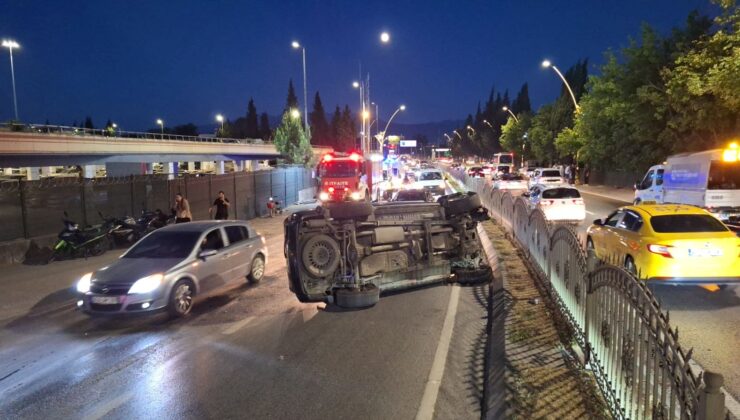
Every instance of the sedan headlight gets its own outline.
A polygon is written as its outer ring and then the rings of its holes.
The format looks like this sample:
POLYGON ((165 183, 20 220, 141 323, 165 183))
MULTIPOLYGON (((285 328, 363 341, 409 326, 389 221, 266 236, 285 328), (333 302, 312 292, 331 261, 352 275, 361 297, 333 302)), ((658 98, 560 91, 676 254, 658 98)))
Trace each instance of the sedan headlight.
POLYGON ((84 275, 78 280, 78 281, 76 285, 77 292, 82 293, 86 293, 90 291, 92 276, 93 273, 88 273, 84 275))
POLYGON ((319 199, 323 201, 327 201, 329 198, 329 194, 326 192, 321 192, 319 195, 319 199))
POLYGON ((128 294, 143 294, 151 292, 157 289, 161 285, 163 278, 163 274, 159 273, 142 278, 138 280, 133 284, 129 290, 128 294))
POLYGON ((441 188, 446 188, 446 184, 444 180, 442 181, 440 181, 439 186, 441 188))

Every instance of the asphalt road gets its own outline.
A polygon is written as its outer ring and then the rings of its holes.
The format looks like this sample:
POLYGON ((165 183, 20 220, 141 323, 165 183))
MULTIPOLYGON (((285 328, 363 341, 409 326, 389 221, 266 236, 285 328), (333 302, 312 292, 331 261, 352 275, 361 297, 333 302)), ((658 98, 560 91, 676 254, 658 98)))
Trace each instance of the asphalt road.
MULTIPOLYGON (((738 353, 740 346, 740 287, 736 286, 714 292, 710 292, 697 286, 677 286, 655 285, 651 287, 660 302, 663 309, 670 311, 670 324, 679 329, 679 341, 684 349, 694 348, 693 358, 702 367, 724 375, 726 390, 732 394, 736 400, 740 399, 740 367, 738 353)), ((590 222, 594 219, 606 217, 615 209, 628 203, 600 196, 583 193, 587 211, 587 220, 577 228, 585 242, 585 232, 590 222)))
POLYGON ((457 304, 448 356, 443 358, 444 374, 434 407, 437 418, 478 418, 481 392, 483 331, 486 316, 485 289, 442 285, 386 296, 371 310, 343 311, 317 304, 302 304, 288 291, 283 246, 281 218, 254 220, 254 227, 268 237, 269 259, 265 278, 258 286, 241 286, 197 304, 188 318, 172 321, 163 316, 122 320, 89 318, 73 308, 74 297, 70 290, 75 278, 116 258, 120 251, 87 260, 60 262, 45 266, 3 266, 0 289, 0 418, 394 418, 414 418, 419 411, 433 363, 440 358, 438 347, 453 299, 457 304))

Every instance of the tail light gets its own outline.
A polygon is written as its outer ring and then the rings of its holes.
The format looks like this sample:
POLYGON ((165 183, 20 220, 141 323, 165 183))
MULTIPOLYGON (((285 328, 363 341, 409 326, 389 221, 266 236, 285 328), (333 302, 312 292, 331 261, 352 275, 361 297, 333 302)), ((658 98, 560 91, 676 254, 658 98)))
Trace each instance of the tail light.
POLYGON ((541 200, 541 205, 547 206, 552 205, 554 204, 555 200, 541 200))
POLYGON ((673 257, 670 252, 670 248, 673 246, 667 245, 649 244, 647 247, 648 251, 652 253, 660 255, 667 258, 673 258, 673 257))
POLYGON ((578 205, 583 205, 584 203, 582 199, 574 199, 573 198, 572 203, 578 205))

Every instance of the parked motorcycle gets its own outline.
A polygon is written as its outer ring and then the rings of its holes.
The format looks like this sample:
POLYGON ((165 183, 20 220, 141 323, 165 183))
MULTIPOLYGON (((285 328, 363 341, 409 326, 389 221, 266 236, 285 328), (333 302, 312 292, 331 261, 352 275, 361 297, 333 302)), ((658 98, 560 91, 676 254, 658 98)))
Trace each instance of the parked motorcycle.
POLYGON ((148 221, 137 220, 130 216, 118 217, 105 217, 101 212, 97 212, 106 225, 111 226, 117 226, 111 232, 111 237, 115 245, 133 244, 149 232, 147 224, 148 221))
POLYGON ((71 258, 94 256, 103 255, 110 247, 110 236, 112 231, 119 226, 107 221, 101 225, 91 226, 81 229, 77 223, 69 219, 67 212, 65 211, 63 220, 64 228, 58 235, 58 240, 52 248, 52 252, 48 259, 47 263, 54 261, 71 258))

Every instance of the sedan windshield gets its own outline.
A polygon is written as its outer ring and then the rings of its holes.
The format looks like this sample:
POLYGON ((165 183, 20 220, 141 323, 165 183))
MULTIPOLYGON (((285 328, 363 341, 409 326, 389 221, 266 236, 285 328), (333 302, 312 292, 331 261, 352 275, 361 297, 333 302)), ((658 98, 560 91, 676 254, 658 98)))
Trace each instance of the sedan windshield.
POLYGON ((522 181, 523 179, 522 175, 516 174, 510 174, 506 173, 501 175, 500 178, 503 181, 522 181))
POLYGON ((560 172, 557 170, 543 170, 541 174, 542 177, 560 177, 560 172))
POLYGON ((576 198, 581 198, 579 191, 573 188, 553 188, 551 189, 544 190, 542 194, 542 198, 549 199, 576 198))
POLYGON ((422 181, 441 180, 443 175, 439 172, 424 172, 420 174, 420 180, 422 181))
POLYGON ((654 231, 658 233, 685 233, 708 232, 724 232, 729 230, 721 222, 711 215, 689 214, 678 214, 674 215, 653 216, 650 221, 654 231))
POLYGON ((193 249, 201 233, 196 231, 180 231, 176 232, 156 231, 133 246, 123 257, 126 258, 184 258, 188 256, 193 249))

